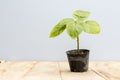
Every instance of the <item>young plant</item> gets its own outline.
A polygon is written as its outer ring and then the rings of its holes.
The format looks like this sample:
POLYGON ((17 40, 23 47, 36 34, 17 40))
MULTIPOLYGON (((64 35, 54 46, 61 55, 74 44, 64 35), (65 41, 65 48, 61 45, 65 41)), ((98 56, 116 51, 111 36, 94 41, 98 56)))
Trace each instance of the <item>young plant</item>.
POLYGON ((91 20, 86 20, 90 14, 90 12, 81 10, 77 10, 73 12, 73 17, 75 18, 65 18, 60 21, 56 26, 55 24, 55 27, 51 30, 50 35, 50 36, 48 37, 53 38, 59 35, 66 29, 66 30, 68 34, 72 39, 76 39, 77 41, 77 46, 78 54, 80 50, 79 47, 79 36, 83 31, 89 34, 96 34, 100 33, 100 28, 99 24, 95 21, 91 20))

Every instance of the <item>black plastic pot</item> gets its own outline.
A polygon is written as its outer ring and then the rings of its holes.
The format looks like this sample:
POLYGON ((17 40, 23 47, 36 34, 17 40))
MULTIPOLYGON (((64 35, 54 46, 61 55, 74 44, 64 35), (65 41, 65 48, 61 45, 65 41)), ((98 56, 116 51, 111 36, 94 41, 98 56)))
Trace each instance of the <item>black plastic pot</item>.
POLYGON ((79 53, 78 50, 70 50, 66 52, 67 54, 69 64, 70 68, 70 71, 73 72, 84 72, 88 70, 89 60, 89 53, 90 51, 86 49, 80 49, 79 53))

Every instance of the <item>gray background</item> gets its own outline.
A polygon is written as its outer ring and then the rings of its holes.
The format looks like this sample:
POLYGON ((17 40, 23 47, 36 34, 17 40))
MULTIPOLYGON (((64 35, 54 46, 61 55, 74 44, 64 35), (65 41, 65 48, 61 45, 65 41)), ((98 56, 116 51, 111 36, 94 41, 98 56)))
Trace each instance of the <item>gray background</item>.
POLYGON ((120 45, 120 1, 118 0, 0 0, 0 59, 9 60, 36 60, 41 61, 39 60, 56 61, 62 61, 67 59, 65 51, 76 48, 76 41, 72 39, 68 36, 66 32, 65 32, 57 38, 52 39, 48 38, 50 31, 57 22, 64 18, 68 17, 72 17, 72 12, 77 9, 86 10, 90 11, 91 13, 91 17, 90 15, 89 19, 96 20, 101 26, 101 33, 98 35, 92 35, 84 33, 81 34, 80 39, 80 48, 86 48, 91 50, 90 55, 90 60, 110 60, 108 61, 115 60, 120 60, 120 49, 119 51, 120 45))

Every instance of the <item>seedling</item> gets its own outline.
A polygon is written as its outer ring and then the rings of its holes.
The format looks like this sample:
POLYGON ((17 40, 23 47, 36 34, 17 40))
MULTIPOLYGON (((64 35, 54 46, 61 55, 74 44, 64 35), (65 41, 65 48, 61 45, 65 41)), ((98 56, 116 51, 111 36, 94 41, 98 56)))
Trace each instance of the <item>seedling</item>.
POLYGON ((83 32, 85 32, 89 34, 96 34, 100 33, 100 27, 98 23, 96 21, 92 20, 85 20, 89 17, 90 13, 91 12, 81 10, 77 10, 73 12, 73 18, 66 18, 62 19, 59 23, 58 21, 58 25, 57 23, 54 28, 51 30, 50 35, 50 36, 48 37, 53 38, 59 35, 66 29, 67 32, 69 36, 73 39, 77 40, 77 48, 78 54, 80 50, 79 47, 79 35, 83 32))

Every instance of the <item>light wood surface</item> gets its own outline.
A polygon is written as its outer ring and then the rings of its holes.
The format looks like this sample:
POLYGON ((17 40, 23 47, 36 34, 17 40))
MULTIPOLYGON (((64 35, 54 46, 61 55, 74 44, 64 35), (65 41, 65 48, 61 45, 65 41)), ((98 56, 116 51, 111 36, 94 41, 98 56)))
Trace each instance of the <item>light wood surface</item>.
POLYGON ((120 64, 119 60, 118 62, 113 61, 115 62, 90 62, 89 66, 89 70, 86 72, 81 72, 83 73, 77 72, 71 72, 69 71, 69 67, 68 62, 45 62, 29 61, 15 62, 11 61, 13 62, 7 61, 2 61, 0 64, 0 80, 120 80, 120 64))

